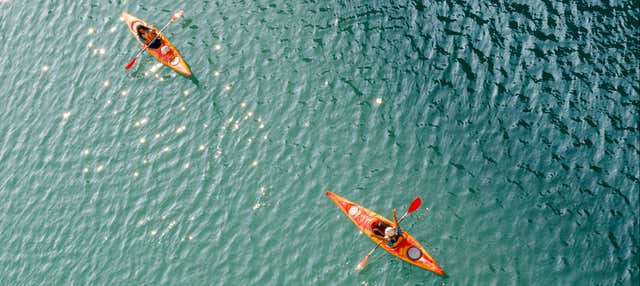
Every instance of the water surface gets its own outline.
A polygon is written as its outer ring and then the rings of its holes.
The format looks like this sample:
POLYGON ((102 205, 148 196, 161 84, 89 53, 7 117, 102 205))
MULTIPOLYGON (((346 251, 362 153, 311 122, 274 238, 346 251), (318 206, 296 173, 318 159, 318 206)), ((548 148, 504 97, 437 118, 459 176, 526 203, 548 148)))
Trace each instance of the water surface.
POLYGON ((194 1, 180 8, 173 0, 143 4, 133 1, 32 1, 0 0, 0 94, 0 285, 626 285, 639 284, 639 163, 638 4, 631 1, 588 2, 528 1, 490 3, 478 1, 194 1), (427 248, 449 276, 443 278, 402 262, 379 250, 361 273, 352 270, 373 246, 323 193, 328 189, 387 216, 393 207, 402 212, 416 195, 424 199, 423 207, 402 225, 427 248), (139 48, 118 15, 123 9, 161 28, 177 9, 184 8, 186 15, 165 32, 189 63, 197 79, 187 80, 144 55, 128 73, 123 68, 139 48))

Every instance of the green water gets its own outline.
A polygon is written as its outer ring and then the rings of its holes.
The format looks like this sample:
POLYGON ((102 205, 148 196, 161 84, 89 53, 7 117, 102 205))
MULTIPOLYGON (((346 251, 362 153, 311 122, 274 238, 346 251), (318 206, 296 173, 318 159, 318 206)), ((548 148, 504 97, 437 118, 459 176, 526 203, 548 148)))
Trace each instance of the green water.
POLYGON ((34 1, 0 0, 0 95, 0 285, 637 285, 640 281, 639 234, 639 45, 640 9, 636 1, 506 1, 191 1, 176 5, 175 1, 34 1), (449 276, 441 277, 403 262, 379 250, 360 273, 352 269, 375 244, 360 233, 324 194, 327 189, 389 217, 392 207, 402 212, 416 195, 423 197, 423 207, 402 224, 427 249, 449 276), (118 15, 123 9, 161 28, 177 9, 184 8, 185 15, 165 32, 193 69, 195 80, 180 77, 145 54, 129 72, 123 68, 139 47, 118 15))

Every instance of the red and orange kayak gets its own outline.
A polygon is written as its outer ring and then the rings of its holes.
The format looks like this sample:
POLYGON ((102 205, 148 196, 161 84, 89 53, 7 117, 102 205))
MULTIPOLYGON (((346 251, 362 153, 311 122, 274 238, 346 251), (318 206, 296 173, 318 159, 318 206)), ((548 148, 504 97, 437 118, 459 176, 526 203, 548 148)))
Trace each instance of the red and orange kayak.
POLYGON ((327 192, 327 194, 333 201, 357 227, 377 244, 383 241, 380 246, 393 255, 407 262, 440 275, 446 274, 430 255, 425 248, 402 228, 402 235, 394 245, 390 248, 384 238, 384 230, 385 226, 393 225, 393 222, 372 211, 335 194, 331 192, 327 192))
POLYGON ((160 31, 152 25, 143 21, 136 17, 131 15, 124 11, 121 14, 123 20, 128 26, 134 37, 142 47, 145 47, 148 53, 155 57, 158 61, 177 72, 187 77, 191 77, 192 73, 188 65, 179 52, 168 40, 161 32, 157 38, 161 39, 161 45, 155 49, 153 48, 146 47, 145 43, 141 41, 136 31, 139 25, 152 29, 155 33, 159 33, 160 31))

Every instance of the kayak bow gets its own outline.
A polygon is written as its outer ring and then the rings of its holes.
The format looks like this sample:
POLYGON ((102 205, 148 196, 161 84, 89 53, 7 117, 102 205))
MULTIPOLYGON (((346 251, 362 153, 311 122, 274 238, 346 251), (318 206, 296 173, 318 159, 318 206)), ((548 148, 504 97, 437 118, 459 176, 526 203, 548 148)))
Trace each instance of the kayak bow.
POLYGON ((376 243, 383 241, 380 246, 388 252, 404 261, 419 267, 433 272, 440 275, 445 275, 445 273, 423 246, 402 228, 402 235, 395 244, 390 248, 384 239, 384 228, 387 226, 393 226, 393 222, 372 211, 335 194, 331 192, 326 193, 343 212, 359 229, 376 243))
POLYGON ((177 72, 187 77, 191 77, 192 73, 188 65, 179 52, 157 28, 150 24, 143 21, 136 17, 129 14, 126 11, 122 11, 121 15, 124 22, 126 23, 137 42, 150 54, 163 64, 177 72), (139 25, 152 29, 155 33, 159 33, 157 38, 161 40, 161 45, 157 48, 151 48, 141 41, 137 33, 137 29, 139 25))

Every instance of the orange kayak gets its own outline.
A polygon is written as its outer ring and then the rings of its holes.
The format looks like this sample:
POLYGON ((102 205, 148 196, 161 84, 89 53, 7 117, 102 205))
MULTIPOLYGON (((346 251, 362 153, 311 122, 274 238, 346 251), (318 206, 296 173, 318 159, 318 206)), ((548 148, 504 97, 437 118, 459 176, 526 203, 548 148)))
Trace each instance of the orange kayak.
POLYGON ((384 238, 384 227, 393 225, 393 222, 372 211, 335 194, 331 192, 327 192, 327 194, 333 201, 357 227, 377 244, 383 241, 380 246, 393 255, 409 263, 440 275, 446 274, 430 255, 425 248, 403 229, 401 238, 390 248, 384 238))
POLYGON ((128 26, 134 37, 142 47, 146 47, 146 51, 163 64, 177 72, 187 77, 191 77, 192 73, 188 65, 184 60, 179 52, 168 40, 163 34, 159 34, 158 39, 160 39, 161 43, 158 47, 154 48, 148 47, 141 40, 137 32, 138 27, 141 25, 152 30, 157 34, 159 30, 150 24, 143 21, 136 17, 131 15, 122 10, 121 15, 123 20, 128 26))

